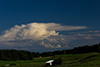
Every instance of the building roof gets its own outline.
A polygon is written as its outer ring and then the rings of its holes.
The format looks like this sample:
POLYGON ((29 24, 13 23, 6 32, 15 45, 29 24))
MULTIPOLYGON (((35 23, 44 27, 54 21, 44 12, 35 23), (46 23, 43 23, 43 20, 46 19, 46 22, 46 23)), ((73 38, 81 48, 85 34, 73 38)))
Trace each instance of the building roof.
POLYGON ((50 63, 54 61, 55 60, 50 60, 45 63, 50 63))

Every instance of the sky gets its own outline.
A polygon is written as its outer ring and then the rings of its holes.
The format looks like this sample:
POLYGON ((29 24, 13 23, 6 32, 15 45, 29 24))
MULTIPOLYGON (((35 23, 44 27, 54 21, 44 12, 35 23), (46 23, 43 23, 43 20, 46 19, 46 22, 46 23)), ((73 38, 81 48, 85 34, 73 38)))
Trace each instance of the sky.
POLYGON ((40 52, 49 51, 59 50, 68 49, 72 49, 72 48, 80 46, 98 44, 100 41, 100 0, 0 0, 0 49, 16 49, 32 51, 40 52))

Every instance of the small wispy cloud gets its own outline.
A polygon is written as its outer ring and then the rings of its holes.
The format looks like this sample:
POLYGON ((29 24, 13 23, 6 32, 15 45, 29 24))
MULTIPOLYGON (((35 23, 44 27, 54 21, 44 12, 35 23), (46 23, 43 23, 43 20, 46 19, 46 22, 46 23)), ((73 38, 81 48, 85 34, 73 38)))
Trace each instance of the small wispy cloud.
POLYGON ((51 23, 47 24, 48 29, 47 27, 47 29, 50 30, 63 31, 67 31, 76 30, 83 29, 87 29, 87 27, 85 26, 73 26, 63 25, 63 26, 60 24, 52 23, 51 23))

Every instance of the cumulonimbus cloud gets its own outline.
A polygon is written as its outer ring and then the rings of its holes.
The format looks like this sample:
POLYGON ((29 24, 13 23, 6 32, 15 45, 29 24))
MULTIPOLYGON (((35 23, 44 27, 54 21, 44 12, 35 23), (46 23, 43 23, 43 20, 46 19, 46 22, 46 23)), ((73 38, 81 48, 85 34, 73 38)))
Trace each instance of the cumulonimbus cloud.
POLYGON ((5 31, 5 33, 4 34, 0 36, 0 40, 17 40, 15 39, 21 40, 26 39, 41 40, 47 38, 51 36, 55 36, 59 35, 59 33, 55 31, 61 31, 74 30, 85 29, 88 27, 82 26, 63 26, 59 24, 55 23, 30 23, 25 25, 23 24, 20 26, 16 25, 10 29, 5 31))
MULTIPOLYGON (((50 48, 48 47, 55 48, 60 48, 62 47, 61 42, 58 42, 59 41, 64 41, 64 39, 60 37, 60 36, 58 31, 65 31, 74 30, 85 29, 88 27, 84 26, 68 26, 66 25, 64 26, 60 24, 54 23, 40 23, 32 22, 34 23, 25 24, 27 25, 23 24, 19 26, 20 25, 16 25, 8 30, 5 31, 3 35, 0 36, 0 43, 9 45, 10 44, 14 45, 13 44, 17 45, 15 44, 20 44, 24 46, 24 43, 25 45, 26 47, 26 44, 25 44, 27 41, 28 44, 34 44, 36 42, 40 42, 37 44, 39 44, 45 47, 50 48), (58 41, 57 39, 59 36, 60 38, 59 39, 58 41), (58 44, 54 46, 53 44, 58 44), (23 40, 27 40, 25 43, 25 41, 23 40), (54 38, 55 36, 56 38, 54 38), (53 38, 50 38, 51 37, 53 38), (51 43, 52 42, 54 43, 51 43)), ((63 43, 65 42, 62 42, 63 43)))

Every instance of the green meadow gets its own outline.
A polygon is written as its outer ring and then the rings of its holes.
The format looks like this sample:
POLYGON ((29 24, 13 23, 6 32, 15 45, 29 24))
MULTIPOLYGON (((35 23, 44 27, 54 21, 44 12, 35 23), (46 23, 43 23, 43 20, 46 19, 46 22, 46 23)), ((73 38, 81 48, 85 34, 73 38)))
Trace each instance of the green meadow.
POLYGON ((40 57, 36 58, 33 58, 33 60, 21 61, 0 61, 0 67, 45 67, 45 63, 47 60, 61 58, 62 60, 62 64, 61 65, 53 66, 46 66, 49 67, 100 67, 100 53, 87 53, 83 54, 71 54, 61 55, 57 55, 48 57, 44 57, 38 58, 40 57), (8 66, 11 64, 14 63, 17 65, 15 66, 8 66))

